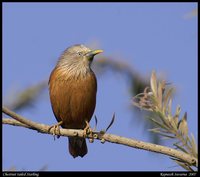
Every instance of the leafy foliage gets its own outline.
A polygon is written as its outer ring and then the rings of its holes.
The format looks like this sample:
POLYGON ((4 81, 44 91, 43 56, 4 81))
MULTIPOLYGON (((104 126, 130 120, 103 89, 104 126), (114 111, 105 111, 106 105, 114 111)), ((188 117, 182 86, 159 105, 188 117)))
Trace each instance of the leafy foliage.
MULTIPOLYGON (((146 87, 143 92, 137 95, 133 99, 133 104, 141 109, 146 110, 152 112, 152 114, 149 118, 153 123, 155 128, 149 130, 160 135, 166 139, 173 139, 177 141, 173 145, 178 149, 198 159, 197 149, 197 145, 194 138, 193 134, 188 135, 189 129, 188 131, 187 116, 187 112, 184 113, 183 117, 180 117, 181 108, 178 104, 175 114, 172 114, 172 100, 173 88, 167 87, 166 81, 157 81, 156 73, 153 70, 151 77, 150 84, 150 88, 146 87)), ((175 162, 185 169, 191 171, 191 167, 192 165, 182 161, 178 159, 173 159, 175 162)))

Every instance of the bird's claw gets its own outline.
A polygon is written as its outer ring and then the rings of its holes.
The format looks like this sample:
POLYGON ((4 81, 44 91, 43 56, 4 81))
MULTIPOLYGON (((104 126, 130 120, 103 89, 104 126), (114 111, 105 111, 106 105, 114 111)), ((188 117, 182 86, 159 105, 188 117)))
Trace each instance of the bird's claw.
POLYGON ((49 133, 52 128, 53 130, 53 136, 55 141, 55 137, 57 134, 57 138, 61 137, 60 136, 59 133, 60 135, 60 127, 59 126, 64 122, 60 121, 58 124, 53 125, 49 127, 48 131, 49 133))
POLYGON ((88 136, 86 135, 89 135, 93 132, 90 126, 88 121, 85 121, 86 125, 86 126, 83 131, 83 136, 86 137, 88 136))

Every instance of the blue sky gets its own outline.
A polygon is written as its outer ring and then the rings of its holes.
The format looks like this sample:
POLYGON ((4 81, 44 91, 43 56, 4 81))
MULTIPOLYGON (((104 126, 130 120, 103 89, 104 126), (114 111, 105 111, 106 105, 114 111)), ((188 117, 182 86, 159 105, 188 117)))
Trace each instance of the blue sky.
MULTIPOLYGON (((78 43, 82 43, 86 45, 95 45, 99 48, 104 50, 104 56, 122 59, 140 73, 147 77, 154 68, 158 75, 162 75, 177 88, 173 107, 180 103, 182 110, 182 114, 187 110, 189 129, 197 138, 197 17, 185 18, 188 13, 197 8, 197 3, 3 3, 3 101, 11 91, 25 88, 40 81, 48 78, 59 56, 65 48, 78 43)), ((54 141, 52 136, 40 134, 30 130, 4 125, 3 130, 3 169, 8 169, 13 165, 19 170, 38 170, 44 165, 48 165, 48 171, 98 171, 102 170, 107 171, 114 170, 127 171, 162 171, 181 170, 181 168, 172 166, 176 165, 169 158, 165 156, 110 143, 101 144, 100 142, 88 143, 89 153, 83 158, 73 159, 68 152, 66 138, 61 138, 54 141)), ((137 139, 150 142, 150 140, 142 126, 139 122, 132 119, 132 113, 129 109, 131 98, 127 89, 127 84, 122 76, 112 73, 108 73, 101 77, 97 76, 98 84, 97 104, 95 112, 98 118, 98 128, 102 129, 107 126, 114 111, 117 115, 114 124, 110 129, 109 133, 137 139)), ((52 112, 47 90, 34 107, 20 113, 31 120, 51 125, 56 122, 52 112)), ((90 124, 95 124, 93 119, 90 124)))

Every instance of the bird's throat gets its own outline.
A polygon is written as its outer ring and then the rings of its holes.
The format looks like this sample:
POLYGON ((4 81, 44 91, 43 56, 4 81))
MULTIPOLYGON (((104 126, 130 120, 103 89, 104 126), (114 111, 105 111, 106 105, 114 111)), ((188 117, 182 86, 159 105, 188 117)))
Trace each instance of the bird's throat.
POLYGON ((76 79, 88 77, 86 76, 91 73, 92 72, 93 72, 90 67, 89 65, 83 66, 85 65, 70 65, 64 64, 66 65, 57 66, 56 69, 58 73, 58 77, 61 78, 65 78, 66 80, 71 79, 76 79))

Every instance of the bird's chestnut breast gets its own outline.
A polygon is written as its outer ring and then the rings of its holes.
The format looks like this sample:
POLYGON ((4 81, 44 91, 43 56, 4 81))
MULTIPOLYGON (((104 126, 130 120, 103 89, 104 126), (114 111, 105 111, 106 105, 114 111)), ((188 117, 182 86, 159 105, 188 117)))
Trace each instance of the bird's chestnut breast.
POLYGON ((85 123, 86 119, 89 122, 92 117, 96 104, 96 97, 97 85, 96 78, 92 70, 86 74, 76 77, 67 72, 61 68, 55 68, 52 72, 49 81, 49 91, 52 108, 57 121, 63 121, 62 127, 67 128, 76 128, 74 129, 84 128, 86 124, 85 123))

